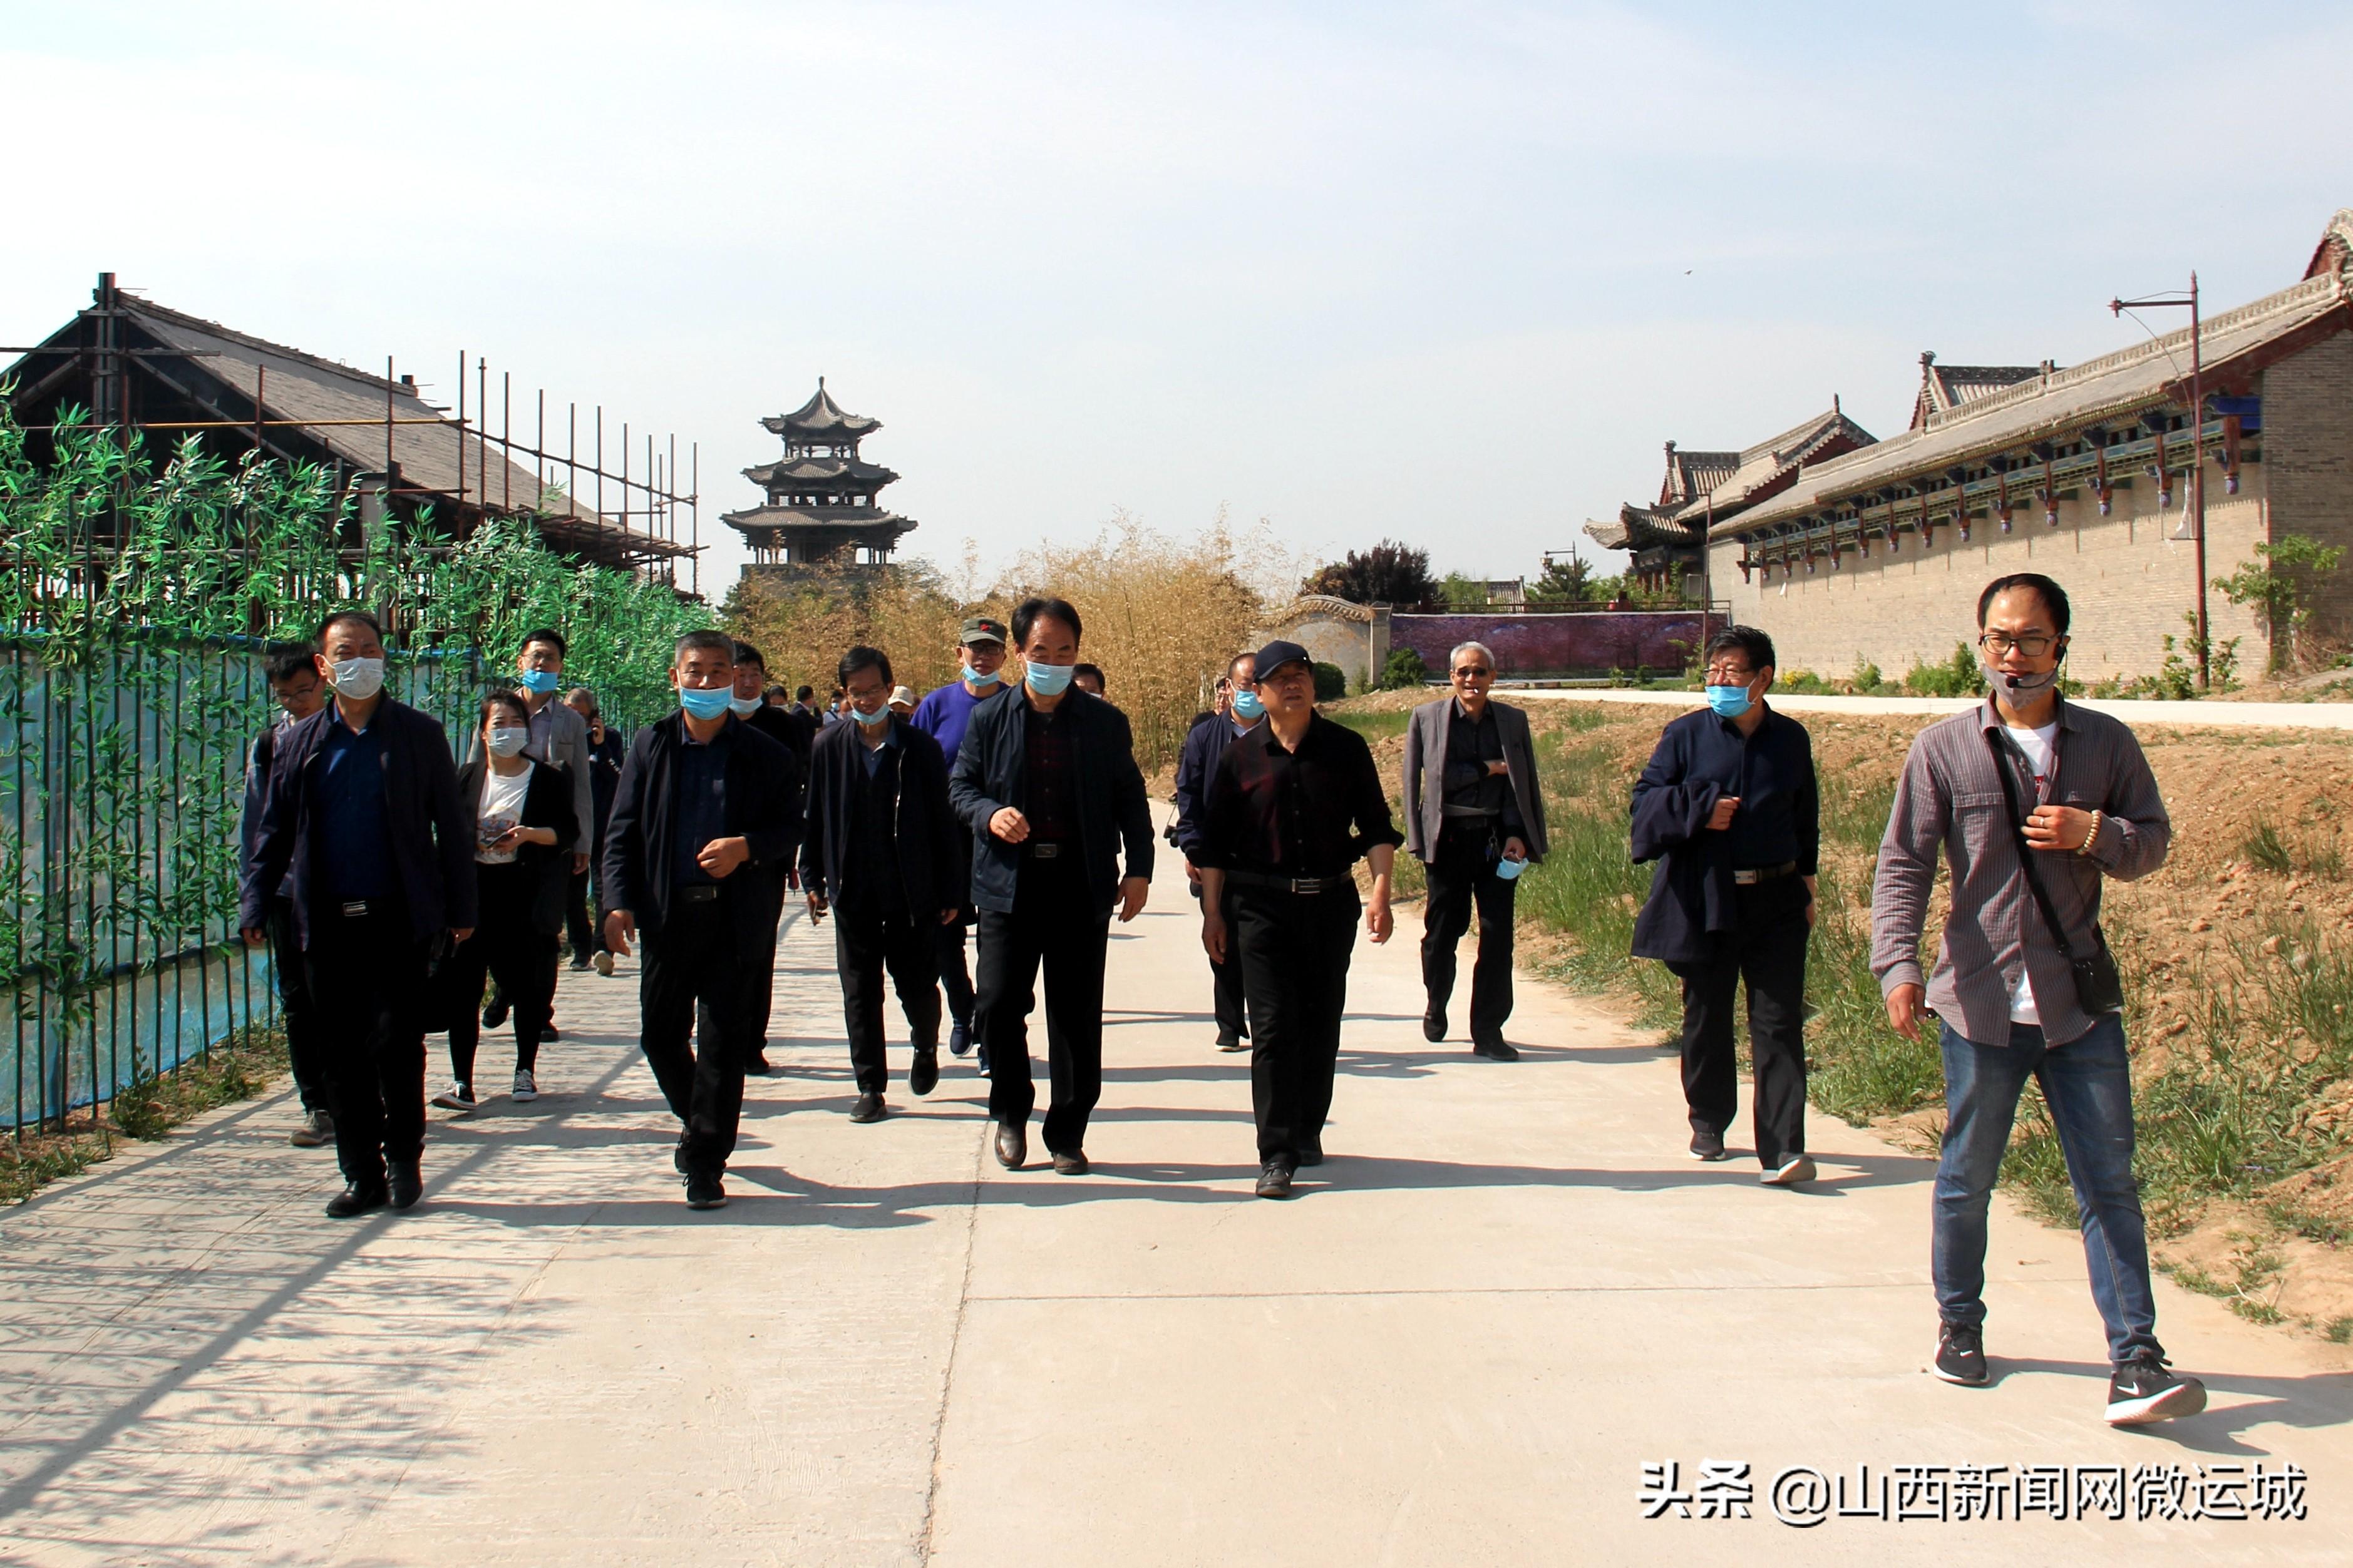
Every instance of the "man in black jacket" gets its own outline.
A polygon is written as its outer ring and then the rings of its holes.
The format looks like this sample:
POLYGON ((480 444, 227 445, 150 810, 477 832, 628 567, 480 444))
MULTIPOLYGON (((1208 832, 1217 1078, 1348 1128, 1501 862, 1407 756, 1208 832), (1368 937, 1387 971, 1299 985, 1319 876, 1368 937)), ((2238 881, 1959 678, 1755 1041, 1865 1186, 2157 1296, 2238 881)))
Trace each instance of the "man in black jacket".
POLYGON ((607 944, 624 957, 641 929, 646 946, 641 982, 641 1046, 671 1109, 684 1126, 673 1163, 686 1180, 688 1206, 702 1210, 724 1205, 723 1171, 735 1144, 761 972, 774 965, 774 876, 795 842, 785 781, 790 763, 779 743, 751 729, 729 710, 733 678, 733 642, 722 633, 689 632, 676 643, 672 671, 682 710, 640 730, 624 768, 607 825, 604 868, 607 944))
POLYGON ((1008 1170, 1027 1160, 1026 1123, 1036 1098, 1027 1047, 1027 1021, 1043 964, 1052 1098, 1041 1132, 1058 1174, 1082 1174, 1088 1169, 1082 1139, 1101 1087, 1103 986, 1109 921, 1115 903, 1124 922, 1145 908, 1155 852, 1149 810, 1127 721, 1114 706, 1071 687, 1082 628, 1078 612, 1064 600, 1032 597, 1012 617, 1013 640, 1025 663, 1020 700, 994 700, 975 710, 950 775, 951 804, 974 836, 973 900, 979 910, 976 1016, 990 1055, 991 1113, 998 1123, 995 1152, 1008 1170))
MULTIPOLYGON (((1184 855, 1193 897, 1201 897, 1200 858, 1208 823, 1208 793, 1226 748, 1263 721, 1265 711, 1256 688, 1254 651, 1236 654, 1218 683, 1218 710, 1197 719, 1183 742, 1174 783, 1174 814, 1168 833, 1184 855)), ((1249 1031, 1241 966, 1232 955, 1223 960, 1211 959, 1217 1049, 1227 1052, 1245 1050, 1249 1031)))
POLYGON ((887 1077, 881 994, 886 965, 910 1026, 913 1053, 908 1088, 920 1098, 936 1085, 941 999, 934 956, 934 931, 961 918, 964 892, 956 884, 964 865, 959 826, 949 806, 945 764, 936 742, 895 713, 888 702, 893 679, 887 655, 858 645, 843 655, 839 669, 856 722, 828 728, 814 747, 800 871, 813 921, 833 910, 846 1026, 858 1094, 850 1119, 862 1123, 882 1120, 887 1077))
POLYGON ((575 971, 593 966, 602 974, 610 976, 614 967, 611 954, 604 947, 600 922, 591 918, 598 900, 594 900, 591 877, 600 878, 605 828, 620 770, 627 754, 627 741, 618 730, 605 723, 595 691, 586 686, 573 688, 565 700, 582 717, 587 728, 592 810, 590 869, 572 876, 565 910, 575 971))
MULTIPOLYGON (((738 638, 733 643, 735 674, 730 708, 736 717, 754 730, 781 743, 791 764, 783 781, 787 795, 787 813, 797 835, 804 816, 804 795, 808 758, 802 733, 781 709, 767 703, 765 657, 756 647, 738 638)), ((746 1070, 765 1076, 774 1070, 765 1055, 768 1025, 772 1009, 774 961, 763 967, 754 1020, 755 1047, 746 1070)), ((794 874, 794 858, 790 853, 771 870, 770 879, 776 901, 776 918, 771 923, 771 949, 794 874)))
POLYGON ((406 1210, 421 1197, 427 973, 434 947, 469 937, 476 921, 475 823, 460 801, 448 740, 437 720, 382 695, 385 656, 379 625, 365 612, 349 609, 329 616, 321 627, 315 666, 335 692, 332 703, 287 730, 277 744, 261 817, 240 882, 240 927, 249 948, 265 942, 273 896, 286 889, 323 1040, 338 1159, 348 1186, 326 1206, 331 1217, 350 1217, 385 1205, 406 1210))

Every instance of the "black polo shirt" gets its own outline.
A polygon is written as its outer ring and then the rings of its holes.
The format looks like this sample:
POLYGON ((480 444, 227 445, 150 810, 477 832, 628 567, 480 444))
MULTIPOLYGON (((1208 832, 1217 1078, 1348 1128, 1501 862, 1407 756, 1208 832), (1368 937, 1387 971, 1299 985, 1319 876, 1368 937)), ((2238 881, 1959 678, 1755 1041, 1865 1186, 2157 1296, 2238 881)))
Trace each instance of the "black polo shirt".
POLYGON ((1341 877, 1375 845, 1401 843, 1368 746, 1361 735, 1318 714, 1312 718, 1295 752, 1282 746, 1271 720, 1235 740, 1220 756, 1210 791, 1199 866, 1287 877, 1341 877))

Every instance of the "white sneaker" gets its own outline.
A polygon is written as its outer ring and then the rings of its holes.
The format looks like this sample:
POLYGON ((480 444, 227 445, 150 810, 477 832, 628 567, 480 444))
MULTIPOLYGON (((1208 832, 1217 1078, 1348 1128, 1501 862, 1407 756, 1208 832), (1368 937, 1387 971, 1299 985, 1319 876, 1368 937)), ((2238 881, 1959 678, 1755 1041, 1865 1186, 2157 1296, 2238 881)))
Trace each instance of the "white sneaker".
POLYGON ((615 963, 612 953, 605 951, 599 951, 592 956, 592 965, 599 975, 608 977, 614 973, 615 963))
POLYGON ((436 1106, 470 1112, 479 1106, 470 1085, 454 1081, 449 1089, 433 1097, 431 1103, 436 1106))
POLYGON ((513 1076, 511 1097, 517 1102, 527 1102, 534 1100, 539 1097, 533 1072, 518 1069, 513 1076))
POLYGON ((1807 1156, 1800 1154, 1792 1157, 1777 1169, 1763 1173, 1759 1179, 1762 1184, 1778 1186, 1791 1186, 1814 1180, 1818 1173, 1815 1163, 1807 1156))

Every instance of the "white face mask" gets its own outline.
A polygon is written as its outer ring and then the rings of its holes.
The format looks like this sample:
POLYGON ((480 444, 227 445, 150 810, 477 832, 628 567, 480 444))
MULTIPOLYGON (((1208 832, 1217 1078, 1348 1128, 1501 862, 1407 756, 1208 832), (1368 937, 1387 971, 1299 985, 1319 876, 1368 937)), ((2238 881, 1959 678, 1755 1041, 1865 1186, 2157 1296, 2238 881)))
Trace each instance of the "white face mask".
POLYGON ((530 733, 528 728, 493 727, 487 733, 487 746, 491 754, 501 758, 512 757, 521 752, 529 742, 530 733))
POLYGON ((763 705, 763 699, 758 697, 747 698, 731 697, 729 703, 730 710, 738 717, 747 719, 759 711, 763 705))
POLYGON ((386 661, 380 658, 354 658, 333 661, 332 684, 337 695, 364 702, 375 696, 383 686, 386 661))

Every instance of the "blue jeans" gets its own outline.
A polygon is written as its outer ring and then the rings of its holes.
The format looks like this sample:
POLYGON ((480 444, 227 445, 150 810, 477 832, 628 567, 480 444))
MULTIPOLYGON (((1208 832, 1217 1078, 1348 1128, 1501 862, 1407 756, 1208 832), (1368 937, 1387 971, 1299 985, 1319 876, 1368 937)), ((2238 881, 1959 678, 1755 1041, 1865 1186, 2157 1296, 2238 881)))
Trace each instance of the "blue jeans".
POLYGON ((2093 1297, 2105 1326, 2112 1362, 2120 1363, 2142 1351, 2161 1351, 2154 1335, 2155 1311, 2143 1215, 2131 1167, 2135 1141, 2128 1063, 2121 1016, 2108 1014, 2079 1039, 2051 1048, 2037 1026, 2013 1024, 2007 1047, 1973 1044, 1945 1023, 1940 1037, 1948 1118, 1933 1202, 1933 1272, 1941 1319, 1947 1323, 1981 1327, 1989 1204, 2024 1084, 2031 1075, 2040 1084, 2058 1135, 2079 1211, 2093 1297))

